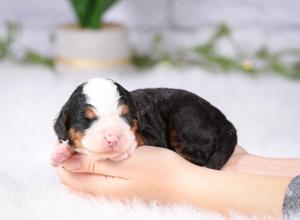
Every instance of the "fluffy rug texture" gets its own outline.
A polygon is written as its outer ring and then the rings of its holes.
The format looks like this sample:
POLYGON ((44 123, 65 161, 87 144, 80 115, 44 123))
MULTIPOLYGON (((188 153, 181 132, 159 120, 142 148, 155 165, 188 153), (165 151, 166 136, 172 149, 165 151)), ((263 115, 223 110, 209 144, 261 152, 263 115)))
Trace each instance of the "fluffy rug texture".
MULTIPOLYGON (((196 93, 209 101, 223 111, 235 125, 238 131, 239 143, 252 153, 266 156, 279 157, 300 157, 300 82, 291 81, 276 77, 266 76, 259 78, 254 78, 236 73, 228 74, 214 74, 202 72, 198 69, 174 70, 161 66, 147 72, 142 73, 132 70, 120 72, 93 73, 89 74, 69 73, 60 74, 36 67, 20 67, 5 63, 1 63, 0 68, 0 98, 1 102, 0 115, 0 137, 1 141, 0 178, 0 219, 92 219, 211 219, 224 219, 220 216, 180 204, 163 207, 156 203, 146 204, 136 201, 130 205, 79 197, 70 193, 59 183, 54 171, 48 163, 50 154, 55 140, 55 136, 52 127, 55 116, 74 88, 80 83, 93 76, 101 76, 111 78, 122 84, 125 88, 130 89, 149 87, 173 87, 186 89, 196 93)), ((233 214, 231 219, 247 219, 244 217, 233 214)))

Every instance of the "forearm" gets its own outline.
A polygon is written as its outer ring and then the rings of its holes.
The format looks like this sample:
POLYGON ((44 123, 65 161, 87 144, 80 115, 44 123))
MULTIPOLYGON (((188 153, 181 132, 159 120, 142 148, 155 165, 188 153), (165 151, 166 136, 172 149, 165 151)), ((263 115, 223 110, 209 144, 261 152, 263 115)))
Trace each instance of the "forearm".
POLYGON ((246 155, 240 160, 239 165, 240 169, 245 171, 249 173, 264 174, 278 176, 283 176, 292 177, 296 176, 300 174, 300 159, 289 159, 273 158, 269 158, 252 155, 246 155))
POLYGON ((283 201, 287 187, 291 179, 283 177, 264 176, 243 174, 239 174, 228 172, 216 171, 198 167, 193 165, 189 165, 184 174, 177 182, 179 182, 173 187, 172 200, 177 200, 195 205, 201 208, 217 211, 226 214, 229 210, 248 215, 256 215, 260 216, 264 215, 281 216, 283 201))
POLYGON ((245 173, 265 175, 281 176, 292 177, 296 176, 300 174, 300 159, 275 158, 269 158, 248 154, 246 154, 241 156, 237 155, 235 159, 234 156, 226 165, 222 170, 227 170, 236 172, 245 173))

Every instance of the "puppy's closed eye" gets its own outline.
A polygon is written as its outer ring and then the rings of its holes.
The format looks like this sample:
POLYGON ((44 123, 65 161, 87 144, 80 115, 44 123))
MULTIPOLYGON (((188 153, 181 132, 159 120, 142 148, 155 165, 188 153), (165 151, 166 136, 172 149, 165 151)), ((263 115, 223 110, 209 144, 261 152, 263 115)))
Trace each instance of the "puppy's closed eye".
POLYGON ((130 116, 131 118, 130 114, 127 113, 120 116, 123 118, 124 118, 125 121, 131 125, 130 116))

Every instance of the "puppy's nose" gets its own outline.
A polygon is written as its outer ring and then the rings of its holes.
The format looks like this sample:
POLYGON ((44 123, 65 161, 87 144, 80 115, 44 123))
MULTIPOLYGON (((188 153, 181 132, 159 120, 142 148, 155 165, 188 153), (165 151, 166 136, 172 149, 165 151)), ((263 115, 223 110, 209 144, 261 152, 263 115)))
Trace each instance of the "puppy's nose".
POLYGON ((107 142, 110 147, 112 147, 116 146, 119 140, 119 136, 115 134, 109 133, 108 133, 104 135, 104 138, 106 142, 107 142))

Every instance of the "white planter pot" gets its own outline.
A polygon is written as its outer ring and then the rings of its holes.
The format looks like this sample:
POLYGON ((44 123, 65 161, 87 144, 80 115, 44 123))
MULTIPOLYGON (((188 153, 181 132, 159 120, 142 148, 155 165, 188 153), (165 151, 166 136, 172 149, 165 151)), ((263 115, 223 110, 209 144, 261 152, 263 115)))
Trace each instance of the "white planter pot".
POLYGON ((105 24, 100 30, 95 30, 81 29, 73 25, 64 26, 57 31, 55 37, 55 54, 56 68, 61 69, 69 68, 76 69, 83 69, 87 70, 92 69, 104 69, 121 68, 130 64, 130 52, 128 42, 128 38, 126 29, 120 25, 114 24, 105 24))

